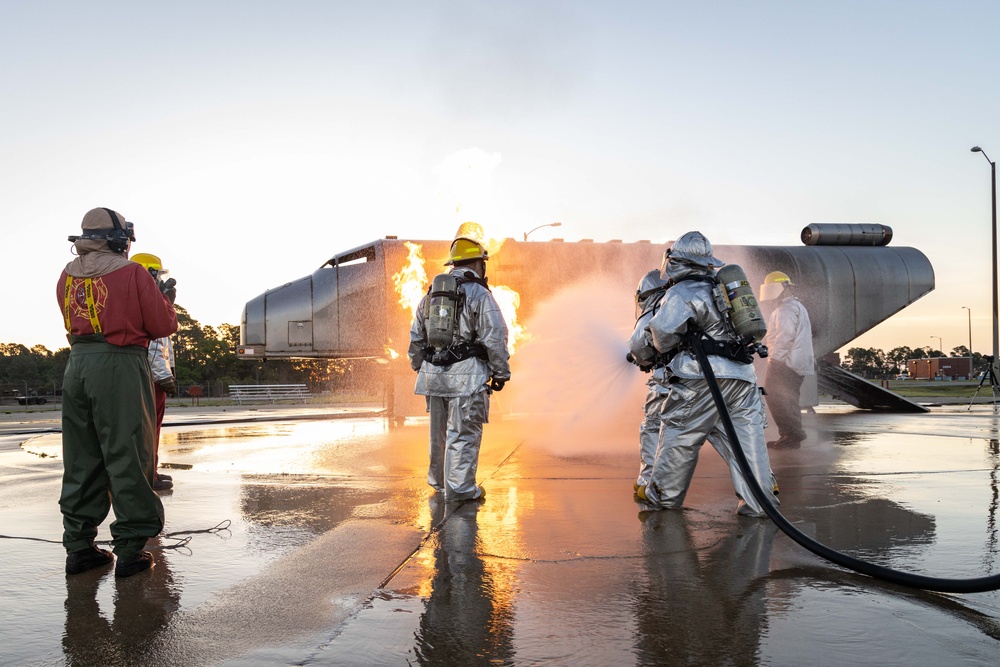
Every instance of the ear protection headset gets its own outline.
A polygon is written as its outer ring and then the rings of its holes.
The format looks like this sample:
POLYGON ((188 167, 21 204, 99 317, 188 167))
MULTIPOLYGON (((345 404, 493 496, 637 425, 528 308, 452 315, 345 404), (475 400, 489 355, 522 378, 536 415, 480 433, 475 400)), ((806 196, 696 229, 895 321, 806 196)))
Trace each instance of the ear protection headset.
POLYGON ((117 214, 110 209, 102 207, 109 215, 113 223, 114 227, 108 230, 89 230, 81 235, 68 236, 68 241, 73 242, 82 239, 90 239, 107 240, 109 248, 114 253, 121 254, 127 251, 130 241, 135 242, 133 223, 126 221, 124 229, 119 222, 117 214))

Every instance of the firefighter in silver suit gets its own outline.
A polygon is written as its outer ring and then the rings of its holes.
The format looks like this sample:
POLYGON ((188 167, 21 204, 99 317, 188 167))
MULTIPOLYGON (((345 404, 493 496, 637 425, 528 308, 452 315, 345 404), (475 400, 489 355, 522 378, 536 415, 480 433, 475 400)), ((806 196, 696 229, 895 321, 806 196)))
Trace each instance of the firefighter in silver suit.
POLYGON ((663 278, 660 269, 649 271, 640 281, 636 293, 637 318, 632 335, 627 342, 628 350, 627 359, 649 375, 646 383, 648 388, 639 435, 640 451, 640 470, 632 488, 637 494, 647 486, 658 446, 662 405, 669 391, 668 380, 669 374, 663 357, 653 345, 648 326, 667 287, 667 280, 663 278))
POLYGON ((653 343, 658 351, 669 356, 669 393, 663 405, 659 442, 650 482, 641 497, 654 509, 681 507, 693 476, 701 446, 708 439, 728 465, 738 501, 737 510, 739 514, 757 517, 766 517, 762 507, 753 496, 732 453, 732 446, 700 365, 691 346, 691 335, 712 343, 708 358, 731 417, 736 433, 753 473, 772 504, 778 504, 770 483, 772 479, 764 434, 765 410, 756 381, 753 364, 733 358, 720 351, 736 338, 718 308, 712 294, 715 270, 725 263, 713 256, 712 244, 700 232, 689 232, 678 238, 664 258, 664 274, 671 282, 649 327, 653 343))
POLYGON ((435 279, 452 276, 457 289, 450 307, 439 307, 432 298, 436 293, 431 291, 421 299, 411 327, 408 355, 412 368, 418 372, 414 393, 426 396, 430 422, 430 458, 427 482, 449 500, 481 499, 486 491, 475 482, 484 423, 488 423, 489 401, 492 392, 501 390, 510 378, 507 327, 499 307, 486 282, 486 262, 488 258, 485 237, 479 224, 466 222, 460 226, 446 264, 453 266, 448 273, 435 279), (431 332, 439 332, 443 326, 450 326, 446 344, 436 348, 431 346, 431 332))

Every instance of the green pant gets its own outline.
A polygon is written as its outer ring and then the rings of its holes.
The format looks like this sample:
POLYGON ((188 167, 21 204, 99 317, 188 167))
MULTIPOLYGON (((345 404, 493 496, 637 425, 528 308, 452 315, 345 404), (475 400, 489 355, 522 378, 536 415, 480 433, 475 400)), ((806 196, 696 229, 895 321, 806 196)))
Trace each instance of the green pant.
POLYGON ((144 348, 114 346, 103 341, 103 335, 73 337, 71 354, 65 370, 62 403, 62 428, 64 471, 60 503, 64 528, 63 543, 68 552, 86 549, 94 543, 100 525, 113 507, 116 520, 110 525, 114 553, 127 560, 139 555, 148 538, 156 536, 163 528, 163 506, 152 487, 155 444, 155 412, 152 380, 144 348))

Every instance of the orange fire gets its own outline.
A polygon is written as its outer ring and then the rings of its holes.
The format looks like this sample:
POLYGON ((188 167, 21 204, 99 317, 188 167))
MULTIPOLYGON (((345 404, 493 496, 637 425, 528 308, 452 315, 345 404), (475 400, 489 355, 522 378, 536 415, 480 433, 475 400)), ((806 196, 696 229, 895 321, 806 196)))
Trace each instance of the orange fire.
POLYGON ((530 340, 531 336, 517 320, 517 311, 520 305, 520 298, 519 293, 508 287, 499 285, 490 287, 508 327, 508 350, 510 354, 514 353, 516 347, 521 343, 530 340))
POLYGON ((427 275, 425 271, 421 245, 405 241, 404 245, 408 250, 408 255, 406 263, 400 271, 393 275, 393 282, 399 296, 399 304, 415 315, 417 306, 425 293, 427 284, 427 275))
MULTIPOLYGON (((414 315, 421 299, 426 293, 428 281, 421 245, 405 241, 404 246, 408 249, 408 257, 402 269, 392 277, 396 291, 399 295, 398 303, 404 308, 414 315)), ((492 292, 500 308, 508 328, 508 351, 513 354, 518 344, 528 341, 531 337, 517 321, 517 313, 520 303, 520 295, 508 286, 491 286, 492 292)), ((399 355, 387 347, 387 353, 393 358, 399 355)))

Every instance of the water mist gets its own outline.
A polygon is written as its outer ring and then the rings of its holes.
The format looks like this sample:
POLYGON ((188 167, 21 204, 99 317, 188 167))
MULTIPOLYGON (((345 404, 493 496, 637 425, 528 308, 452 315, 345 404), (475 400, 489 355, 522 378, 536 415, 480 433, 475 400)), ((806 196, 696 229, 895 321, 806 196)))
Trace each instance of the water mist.
POLYGON ((597 279, 568 286, 540 305, 525 325, 532 338, 511 358, 512 378, 508 405, 503 408, 516 414, 523 421, 526 446, 545 448, 562 456, 638 453, 638 436, 648 376, 626 361, 626 342, 634 326, 633 287, 597 279))

